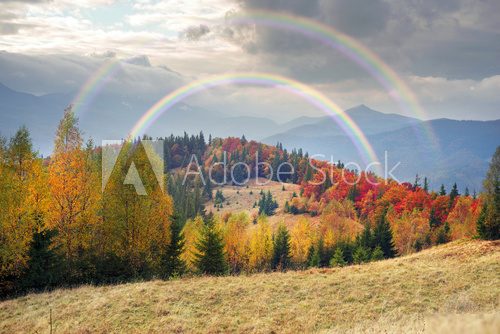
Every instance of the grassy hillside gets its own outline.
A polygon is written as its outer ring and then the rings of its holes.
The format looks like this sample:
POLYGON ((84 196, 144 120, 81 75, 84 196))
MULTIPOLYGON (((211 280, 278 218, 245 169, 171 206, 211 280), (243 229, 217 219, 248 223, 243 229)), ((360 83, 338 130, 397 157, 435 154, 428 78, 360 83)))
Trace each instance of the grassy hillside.
POLYGON ((49 332, 49 313, 52 308, 54 333, 154 332, 289 332, 342 332, 348 330, 378 332, 408 332, 495 333, 500 327, 500 242, 472 241, 458 241, 405 257, 362 265, 343 268, 216 278, 210 277, 187 278, 173 281, 157 281, 101 287, 86 286, 78 288, 31 295, 0 303, 0 333, 26 332, 49 332))
POLYGON ((275 215, 268 217, 268 222, 275 228, 280 222, 285 222, 288 228, 291 229, 296 221, 301 217, 305 216, 313 225, 319 221, 319 216, 312 217, 308 214, 293 215, 284 212, 285 202, 291 200, 293 193, 300 194, 300 186, 295 184, 275 182, 260 178, 259 181, 261 184, 266 183, 265 185, 256 184, 255 179, 251 179, 246 186, 241 187, 228 185, 215 188, 215 190, 221 190, 225 198, 222 209, 215 209, 213 200, 206 202, 206 208, 207 212, 211 212, 222 215, 229 213, 246 212, 250 215, 258 215, 258 206, 254 208, 254 203, 258 203, 261 196, 260 194, 261 190, 265 192, 270 191, 279 205, 275 215))

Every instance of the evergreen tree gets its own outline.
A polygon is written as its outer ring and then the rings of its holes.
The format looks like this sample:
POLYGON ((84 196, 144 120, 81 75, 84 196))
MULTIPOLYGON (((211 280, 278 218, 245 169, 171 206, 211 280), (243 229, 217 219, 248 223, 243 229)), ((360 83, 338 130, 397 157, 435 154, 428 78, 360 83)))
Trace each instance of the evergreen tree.
POLYGON ((33 234, 33 238, 30 244, 29 254, 29 259, 26 272, 24 274, 21 280, 23 289, 41 289, 54 286, 61 283, 63 264, 62 258, 57 254, 59 247, 52 247, 52 239, 57 235, 57 231, 53 230, 43 230, 39 232, 35 231, 33 234))
POLYGON ((436 244, 442 244, 446 243, 450 241, 450 228, 448 222, 445 222, 444 226, 443 227, 439 229, 436 240, 436 244))
POLYGON ((468 197, 469 195, 470 197, 470 192, 468 187, 465 188, 464 196, 468 197))
POLYGON ((434 206, 432 207, 430 212, 429 223, 430 228, 433 229, 437 227, 441 224, 441 222, 436 215, 434 206))
POLYGON ((451 209, 453 205, 455 200, 459 195, 458 188, 456 183, 455 182, 450 193, 449 198, 450 196, 449 208, 451 209))
POLYGON ((442 184, 440 188, 440 190, 439 195, 441 196, 445 196, 446 194, 446 190, 444 184, 442 184))
POLYGON ((374 246, 380 246, 384 254, 384 258, 393 258, 396 254, 395 246, 393 240, 392 232, 389 224, 386 218, 387 208, 379 217, 373 233, 373 238, 374 246))
POLYGON ((278 229, 274 238, 272 264, 271 262, 272 269, 276 270, 280 270, 284 271, 289 267, 291 262, 290 253, 290 238, 289 233, 285 225, 281 224, 278 229))
POLYGON ((424 177, 424 182, 423 189, 427 194, 429 190, 429 187, 428 178, 426 177, 424 177))
POLYGON ((165 252, 162 258, 161 276, 166 279, 173 277, 179 276, 183 275, 186 270, 186 264, 181 257, 182 252, 183 253, 185 242, 184 236, 182 232, 182 225, 180 219, 175 214, 171 221, 170 230, 171 238, 170 242, 166 248, 165 252))
POLYGON ((204 224, 201 230, 201 234, 199 239, 195 246, 197 252, 195 255, 195 259, 194 263, 200 273, 210 275, 224 275, 227 271, 227 264, 225 258, 223 238, 222 237, 217 229, 213 216, 210 213, 205 219, 204 224))
POLYGON ((338 247, 337 247, 332 258, 330 262, 330 266, 333 267, 342 267, 346 265, 347 263, 344 258, 344 256, 342 248, 338 247))
POLYGON ((420 177, 417 173, 415 179, 413 186, 413 190, 415 190, 421 186, 420 181, 421 178, 420 177))
POLYGON ((368 249, 360 245, 355 248, 353 255, 353 262, 356 264, 360 264, 366 262, 368 262, 370 258, 370 255, 368 249))
POLYGON ((259 215, 263 214, 267 216, 273 216, 278 206, 277 202, 273 197, 269 190, 267 193, 262 192, 261 197, 258 204, 259 208, 259 215))
POLYGON ((500 239, 500 146, 498 146, 492 158, 488 172, 483 184, 484 189, 484 193, 482 196, 484 204, 483 205, 483 209, 477 223, 477 228, 479 236, 484 239, 491 240, 495 240, 500 239))
POLYGON ((378 261, 384 259, 384 253, 381 248, 380 246, 376 246, 372 253, 371 258, 372 261, 378 261))

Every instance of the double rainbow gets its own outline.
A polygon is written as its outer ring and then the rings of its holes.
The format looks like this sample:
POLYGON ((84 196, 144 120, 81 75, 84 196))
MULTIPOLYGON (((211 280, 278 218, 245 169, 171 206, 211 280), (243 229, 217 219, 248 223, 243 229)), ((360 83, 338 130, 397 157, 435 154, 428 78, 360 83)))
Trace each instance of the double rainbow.
MULTIPOLYGON (((328 25, 306 18, 285 13, 279 12, 260 10, 247 10, 226 17, 228 25, 254 25, 268 26, 272 28, 299 33, 308 38, 318 41, 323 44, 341 52, 346 57, 368 72, 386 91, 391 98, 396 101, 402 111, 409 115, 412 115, 423 120, 427 119, 428 117, 415 95, 405 82, 400 78, 398 74, 377 55, 357 40, 339 31, 328 25)), ((436 150, 438 142, 432 128, 428 124, 424 124, 426 135, 436 150)))

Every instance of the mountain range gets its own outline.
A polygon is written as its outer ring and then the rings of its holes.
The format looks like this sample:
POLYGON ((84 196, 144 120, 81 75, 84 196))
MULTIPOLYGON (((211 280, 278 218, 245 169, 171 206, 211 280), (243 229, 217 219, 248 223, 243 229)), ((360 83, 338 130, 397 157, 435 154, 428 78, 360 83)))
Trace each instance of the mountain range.
MULTIPOLYGON (((491 156, 500 142, 500 120, 488 121, 463 121, 447 119, 440 119, 425 121, 396 114, 388 114, 373 110, 366 106, 361 105, 345 111, 364 133, 380 160, 384 162, 387 154, 388 170, 400 162, 393 174, 400 181, 413 181, 416 174, 428 177, 432 188, 437 189, 442 183, 449 187, 456 181, 460 188, 479 191, 491 156)), ((287 149, 300 148, 312 154, 322 154, 327 159, 356 162, 363 166, 361 157, 351 139, 333 117, 313 117, 303 116, 280 124, 268 118, 236 114, 229 111, 214 111, 180 103, 160 117, 147 132, 154 137, 175 134, 202 132, 220 137, 245 135, 249 139, 254 139, 273 145, 280 141, 287 149)), ((54 134, 65 107, 71 103, 75 94, 63 93, 38 96, 16 91, 0 83, 0 134, 9 137, 22 125, 26 125, 31 132, 35 147, 42 155, 50 155, 54 134)), ((139 117, 156 101, 143 100, 139 97, 108 93, 103 93, 96 97, 90 105, 76 106, 76 112, 85 135, 98 143, 102 140, 125 138, 139 117)))

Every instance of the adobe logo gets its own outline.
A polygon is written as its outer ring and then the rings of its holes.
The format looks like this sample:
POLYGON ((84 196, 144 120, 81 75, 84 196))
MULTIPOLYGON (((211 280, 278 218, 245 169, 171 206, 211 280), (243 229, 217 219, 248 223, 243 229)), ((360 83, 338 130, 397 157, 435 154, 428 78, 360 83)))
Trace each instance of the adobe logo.
POLYGON ((123 185, 132 185, 135 189, 136 193, 143 196, 148 195, 147 188, 151 186, 151 177, 146 178, 153 175, 157 183, 153 186, 159 186, 163 193, 165 187, 164 176, 164 140, 139 140, 135 141, 113 140, 103 140, 101 144, 102 150, 102 191, 104 192, 109 181, 112 176, 117 177, 123 185))

